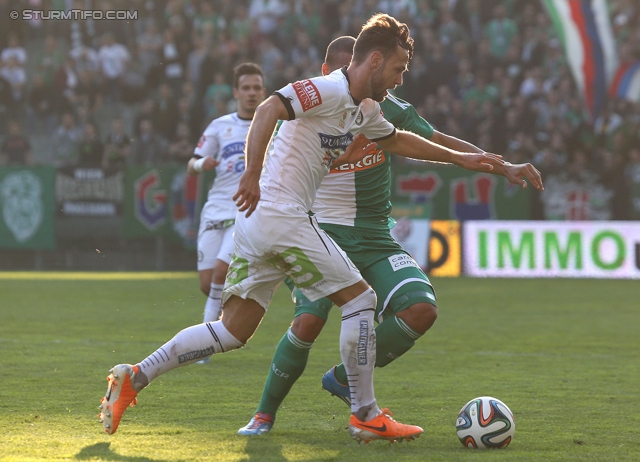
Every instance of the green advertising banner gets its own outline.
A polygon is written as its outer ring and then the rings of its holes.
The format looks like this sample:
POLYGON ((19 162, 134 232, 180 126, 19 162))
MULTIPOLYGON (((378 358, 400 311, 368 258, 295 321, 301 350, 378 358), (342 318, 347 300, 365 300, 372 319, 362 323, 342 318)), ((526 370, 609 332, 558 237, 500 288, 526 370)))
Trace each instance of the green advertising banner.
POLYGON ((125 174, 124 235, 128 238, 163 236, 175 241, 182 241, 187 248, 195 248, 200 215, 201 210, 214 176, 211 172, 194 176, 187 175, 186 167, 178 166, 164 166, 160 167, 128 167, 125 174))
POLYGON ((54 232, 54 192, 55 167, 0 167, 0 248, 43 249, 54 249, 55 245, 54 232))
POLYGON ((420 163, 411 161, 393 163, 391 168, 392 176, 392 191, 393 217, 427 218, 443 220, 473 220, 496 219, 525 220, 530 218, 530 186, 526 189, 511 184, 502 176, 473 172, 453 166, 420 163))

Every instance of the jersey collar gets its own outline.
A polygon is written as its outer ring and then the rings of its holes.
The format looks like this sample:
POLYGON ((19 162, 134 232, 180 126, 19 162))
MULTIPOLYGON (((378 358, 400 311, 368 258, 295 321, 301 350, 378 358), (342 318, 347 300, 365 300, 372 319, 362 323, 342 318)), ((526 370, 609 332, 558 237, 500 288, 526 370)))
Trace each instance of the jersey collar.
POLYGON ((237 118, 243 121, 252 121, 253 118, 245 118, 240 116, 238 112, 236 112, 236 116, 239 117, 237 118))
MULTIPOLYGON (((341 69, 341 70, 345 77, 348 83, 348 87, 350 87, 350 80, 347 71, 347 66, 343 66, 341 69)), ((349 88, 349 96, 350 94, 352 100, 356 106, 359 106, 361 102, 361 101, 355 99, 352 95, 349 88)))

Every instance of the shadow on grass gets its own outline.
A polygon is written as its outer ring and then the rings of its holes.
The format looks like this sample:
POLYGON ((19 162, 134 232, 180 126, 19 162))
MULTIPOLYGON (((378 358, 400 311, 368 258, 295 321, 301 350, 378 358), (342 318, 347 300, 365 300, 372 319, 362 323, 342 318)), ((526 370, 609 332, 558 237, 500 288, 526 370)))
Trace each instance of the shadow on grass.
POLYGON ((110 450, 110 442, 104 442, 85 447, 75 456, 75 459, 80 460, 95 460, 93 459, 112 461, 148 462, 161 462, 158 460, 145 457, 133 457, 120 455, 110 450))
POLYGON ((262 436, 258 437, 251 437, 247 438, 247 443, 245 447, 245 456, 240 462, 255 462, 264 461, 267 457, 269 461, 280 461, 285 462, 289 460, 282 455, 282 444, 273 440, 267 436, 262 436))

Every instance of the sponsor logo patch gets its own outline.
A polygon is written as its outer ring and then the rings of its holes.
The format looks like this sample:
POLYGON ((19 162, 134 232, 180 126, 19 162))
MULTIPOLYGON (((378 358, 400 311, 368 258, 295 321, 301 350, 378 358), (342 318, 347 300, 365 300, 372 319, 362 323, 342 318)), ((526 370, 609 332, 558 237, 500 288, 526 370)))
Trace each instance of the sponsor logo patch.
POLYGON ((360 323, 359 335, 357 351, 358 365, 364 365, 368 364, 367 352, 367 348, 369 335, 369 328, 368 321, 364 320, 361 320, 360 323))
POLYGON ((321 133, 317 133, 320 138, 321 146, 325 151, 325 154, 322 161, 322 164, 328 171, 332 162, 342 154, 353 140, 353 135, 348 131, 345 135, 329 135, 321 133))
POLYGON ((225 159, 234 155, 244 155, 245 142, 236 142, 225 146, 220 153, 220 158, 225 159))
POLYGON ((216 352, 212 346, 199 350, 195 350, 178 356, 179 365, 180 364, 198 359, 204 358, 210 356, 216 352))
POLYGON ((197 143, 197 148, 201 148, 204 144, 206 140, 206 137, 203 135, 202 135, 199 140, 198 145, 197 143))
POLYGON ((365 170, 383 164, 386 158, 382 150, 378 150, 378 151, 372 154, 366 156, 355 164, 344 164, 338 167, 334 168, 330 171, 331 174, 365 170))
POLYGON ((408 267, 414 267, 419 268, 418 264, 417 264, 413 258, 406 254, 399 254, 388 257, 389 262, 394 272, 402 269, 408 267))
POLYGON ((321 133, 317 133, 320 139, 321 144, 321 148, 328 149, 338 149, 345 150, 353 140, 353 135, 348 131, 345 135, 329 135, 321 133))
POLYGON ((293 88, 295 91, 301 104, 303 112, 305 112, 323 103, 319 92, 316 86, 309 80, 301 80, 303 81, 298 81, 292 84, 293 88))

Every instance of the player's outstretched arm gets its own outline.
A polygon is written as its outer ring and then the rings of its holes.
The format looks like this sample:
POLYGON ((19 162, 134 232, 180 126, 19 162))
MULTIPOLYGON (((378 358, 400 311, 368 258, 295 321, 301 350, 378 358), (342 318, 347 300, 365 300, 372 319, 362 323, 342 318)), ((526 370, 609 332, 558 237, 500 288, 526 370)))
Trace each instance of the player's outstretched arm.
MULTIPOLYGON (((524 188, 528 187, 524 178, 528 179, 531 184, 538 190, 544 190, 540 173, 531 163, 517 164, 511 164, 505 161, 503 165, 496 165, 491 172, 493 174, 505 176, 511 183, 520 185, 524 188)), ((462 152, 468 152, 481 153, 485 151, 464 140, 436 131, 434 133, 430 140, 447 148, 462 152)))
POLYGON ((497 166, 493 173, 500 175, 505 176, 510 183, 521 185, 523 189, 527 187, 527 183, 524 178, 528 179, 533 187, 541 191, 544 189, 540 172, 530 163, 517 164, 513 164, 506 162, 501 166, 497 166))
POLYGON ((240 212, 246 211, 246 217, 250 216, 257 206, 260 196, 259 180, 267 148, 278 120, 288 120, 289 116, 286 108, 280 99, 276 96, 272 95, 257 108, 249 130, 245 149, 246 163, 245 171, 241 177, 238 189, 233 198, 240 212))
POLYGON ((401 156, 419 160, 453 164, 469 170, 482 172, 491 173, 495 166, 503 165, 504 163, 501 156, 489 153, 476 153, 460 152, 435 143, 431 141, 409 132, 398 130, 395 135, 379 142, 383 149, 401 156))

